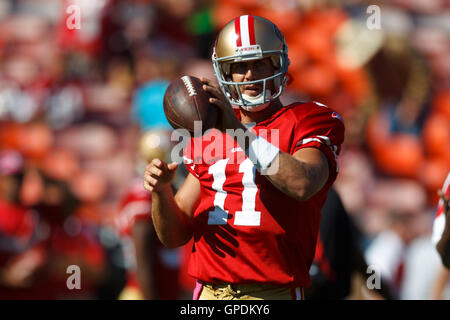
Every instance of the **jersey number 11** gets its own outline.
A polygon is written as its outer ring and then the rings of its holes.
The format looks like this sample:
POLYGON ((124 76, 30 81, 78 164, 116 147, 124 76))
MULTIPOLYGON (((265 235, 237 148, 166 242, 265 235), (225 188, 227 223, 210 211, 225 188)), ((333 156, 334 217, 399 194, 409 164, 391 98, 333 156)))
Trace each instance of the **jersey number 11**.
MULTIPOLYGON (((244 188, 242 194, 242 210, 235 212, 234 220, 233 224, 241 226, 260 226, 260 222, 261 212, 255 210, 255 200, 258 189, 255 183, 255 167, 250 159, 246 158, 239 166, 239 172, 244 173, 242 183, 244 188)), ((208 173, 213 174, 213 182, 212 187, 216 192, 214 200, 215 209, 209 212, 208 223, 210 225, 222 225, 227 224, 228 216, 228 212, 224 207, 225 200, 227 196, 227 192, 222 189, 226 179, 225 170, 229 159, 223 159, 216 162, 214 165, 210 166, 208 173)))

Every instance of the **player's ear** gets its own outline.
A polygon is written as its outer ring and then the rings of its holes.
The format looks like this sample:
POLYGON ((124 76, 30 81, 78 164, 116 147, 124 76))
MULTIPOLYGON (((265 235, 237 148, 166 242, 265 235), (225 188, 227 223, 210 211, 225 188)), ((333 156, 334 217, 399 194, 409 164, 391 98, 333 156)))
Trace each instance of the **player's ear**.
POLYGON ((270 56, 270 61, 271 59, 272 65, 273 67, 278 70, 279 68, 280 70, 280 63, 279 59, 275 56, 270 56))

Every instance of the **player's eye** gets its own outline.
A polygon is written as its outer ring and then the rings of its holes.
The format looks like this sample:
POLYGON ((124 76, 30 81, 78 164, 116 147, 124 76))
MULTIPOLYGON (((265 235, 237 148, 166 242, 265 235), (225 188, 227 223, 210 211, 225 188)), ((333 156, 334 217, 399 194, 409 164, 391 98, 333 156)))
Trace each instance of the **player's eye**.
POLYGON ((265 70, 266 64, 264 61, 260 60, 256 62, 255 65, 255 69, 259 71, 261 70, 265 70))
POLYGON ((269 69, 270 69, 271 65, 271 60, 268 58, 264 58, 266 59, 258 60, 255 63, 255 69, 259 71, 265 71, 269 69))
POLYGON ((247 63, 242 62, 232 63, 231 69, 232 73, 246 74, 245 73, 247 72, 248 68, 247 63))
POLYGON ((267 58, 259 60, 255 60, 248 62, 236 62, 231 65, 231 73, 241 74, 245 74, 247 73, 249 69, 253 72, 258 74, 267 72, 270 68, 270 60, 267 58))

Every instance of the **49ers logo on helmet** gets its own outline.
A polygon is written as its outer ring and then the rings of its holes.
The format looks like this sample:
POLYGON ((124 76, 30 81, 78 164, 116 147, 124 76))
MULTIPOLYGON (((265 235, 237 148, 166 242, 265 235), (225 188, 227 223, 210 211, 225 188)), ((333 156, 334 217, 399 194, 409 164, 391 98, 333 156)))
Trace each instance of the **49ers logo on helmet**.
POLYGON ((262 52, 260 46, 258 45, 252 45, 254 46, 242 47, 237 47, 235 50, 235 54, 238 55, 242 56, 243 55, 261 55, 262 57, 262 52))

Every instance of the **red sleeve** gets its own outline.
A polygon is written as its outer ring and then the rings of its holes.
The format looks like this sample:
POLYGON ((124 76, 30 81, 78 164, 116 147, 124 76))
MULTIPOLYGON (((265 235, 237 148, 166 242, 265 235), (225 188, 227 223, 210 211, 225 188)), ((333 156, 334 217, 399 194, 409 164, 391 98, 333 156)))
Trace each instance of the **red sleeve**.
POLYGON ((143 186, 141 181, 133 184, 130 188, 125 196, 121 201, 119 213, 118 226, 121 232, 126 234, 130 232, 136 221, 140 220, 144 220, 151 221, 151 193, 145 190, 143 186))
POLYGON ((338 113, 322 104, 316 103, 300 104, 292 109, 296 120, 294 134, 294 142, 291 151, 291 155, 302 148, 311 147, 317 148, 325 154, 329 162, 330 172, 337 172, 337 164, 336 159, 340 152, 342 144, 344 140, 344 124, 342 119, 338 113))
POLYGON ((30 240, 36 228, 37 219, 31 211, 21 207, 14 204, 9 204, 0 200, 0 233, 7 237, 10 237, 15 239, 19 239, 24 242, 30 240))

